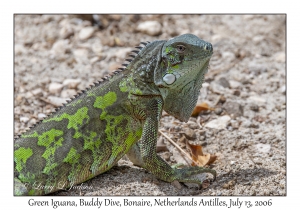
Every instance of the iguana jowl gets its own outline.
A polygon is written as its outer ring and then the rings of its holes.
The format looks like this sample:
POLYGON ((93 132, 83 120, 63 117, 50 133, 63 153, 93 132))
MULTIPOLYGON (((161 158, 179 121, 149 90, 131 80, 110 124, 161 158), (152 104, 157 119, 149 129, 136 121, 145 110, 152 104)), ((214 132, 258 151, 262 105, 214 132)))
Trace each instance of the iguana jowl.
POLYGON ((105 79, 91 88, 83 91, 70 102, 61 107, 55 112, 40 122, 17 138, 14 145, 15 181, 15 195, 41 195, 57 191, 68 187, 72 184, 79 184, 108 170, 117 163, 120 158, 126 154, 133 163, 146 169, 162 180, 169 182, 175 181, 201 183, 198 179, 191 177, 196 174, 207 172, 216 175, 215 171, 207 168, 195 167, 188 167, 181 169, 173 169, 162 159, 156 153, 156 145, 159 123, 163 109, 178 119, 187 122, 196 103, 203 80, 204 75, 207 71, 209 62, 213 52, 212 45, 191 34, 185 34, 166 41, 164 40, 142 43, 143 47, 139 49, 126 66, 124 70, 118 71, 111 77, 105 79))

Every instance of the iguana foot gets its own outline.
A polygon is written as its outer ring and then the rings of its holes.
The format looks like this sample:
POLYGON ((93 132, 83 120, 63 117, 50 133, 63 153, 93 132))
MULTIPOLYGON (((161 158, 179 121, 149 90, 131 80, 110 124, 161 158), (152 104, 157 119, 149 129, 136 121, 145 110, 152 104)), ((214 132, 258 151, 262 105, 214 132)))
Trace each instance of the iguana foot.
POLYGON ((212 169, 202 167, 194 166, 192 167, 188 167, 180 169, 175 169, 174 180, 176 180, 180 182, 191 183, 195 183, 199 185, 199 187, 202 183, 199 179, 195 178, 194 178, 191 176, 203 173, 208 173, 212 174, 214 178, 213 180, 217 179, 216 178, 216 171, 212 169))

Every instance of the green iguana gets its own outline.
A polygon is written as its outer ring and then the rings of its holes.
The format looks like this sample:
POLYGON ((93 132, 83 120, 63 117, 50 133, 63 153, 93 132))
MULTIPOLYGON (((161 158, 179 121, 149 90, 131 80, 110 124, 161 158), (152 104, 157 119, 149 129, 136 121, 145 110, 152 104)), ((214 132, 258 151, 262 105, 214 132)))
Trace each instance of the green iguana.
POLYGON ((144 168, 152 173, 158 178, 167 182, 177 181, 202 184, 194 175, 201 173, 210 173, 216 176, 216 172, 212 169, 199 167, 173 168, 156 154, 156 145, 160 118, 163 110, 182 121, 187 121, 195 107, 204 76, 207 71, 210 59, 213 53, 213 48, 211 44, 191 34, 185 34, 168 40, 161 40, 150 42, 142 42, 137 51, 132 51, 136 55, 130 55, 133 59, 127 59, 128 64, 124 64, 125 68, 115 72, 113 76, 109 77, 80 93, 73 99, 59 108, 55 112, 15 139, 14 148, 14 162, 15 166, 14 191, 15 195, 42 195, 61 190, 61 186, 67 187, 84 182, 110 169, 126 154, 134 164, 144 168), (39 188, 35 186, 44 186, 39 188))

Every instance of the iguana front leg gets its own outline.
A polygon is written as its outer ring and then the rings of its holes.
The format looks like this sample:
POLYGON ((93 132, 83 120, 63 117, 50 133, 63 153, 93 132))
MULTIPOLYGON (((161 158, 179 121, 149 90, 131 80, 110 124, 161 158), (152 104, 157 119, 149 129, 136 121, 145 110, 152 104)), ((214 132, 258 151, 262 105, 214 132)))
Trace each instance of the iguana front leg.
POLYGON ((215 179, 216 175, 216 171, 211 169, 200 167, 188 167, 180 169, 175 169, 173 168, 159 156, 156 153, 156 145, 158 133, 158 128, 162 110, 163 103, 161 98, 153 98, 147 106, 145 123, 144 123, 142 136, 140 142, 134 145, 127 154, 128 157, 134 164, 144 168, 152 173, 158 177, 158 178, 167 182, 172 182, 176 180, 180 182, 186 182, 195 183, 200 185, 201 181, 191 176, 203 173, 211 173, 215 179))

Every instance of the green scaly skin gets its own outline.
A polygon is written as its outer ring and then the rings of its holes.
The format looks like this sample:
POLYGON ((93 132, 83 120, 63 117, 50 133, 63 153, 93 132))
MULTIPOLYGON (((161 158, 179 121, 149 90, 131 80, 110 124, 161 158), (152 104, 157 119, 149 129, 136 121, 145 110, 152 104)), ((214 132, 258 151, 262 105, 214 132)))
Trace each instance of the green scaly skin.
POLYGON ((155 152, 159 123, 163 109, 170 114, 183 121, 188 121, 197 100, 204 76, 208 68, 208 63, 213 52, 212 45, 191 34, 185 34, 166 41, 154 41, 150 43, 141 43, 146 46, 141 49, 124 70, 116 72, 114 76, 105 79, 91 88, 84 91, 70 102, 17 138, 14 145, 15 181, 15 195, 42 195, 54 192, 81 183, 106 171, 116 164, 118 160, 126 154, 133 163, 146 169, 162 180, 169 182, 175 181, 202 184, 199 180, 190 176, 201 173, 211 173, 216 177, 216 171, 200 167, 189 167, 181 169, 173 169, 162 159, 155 152))

